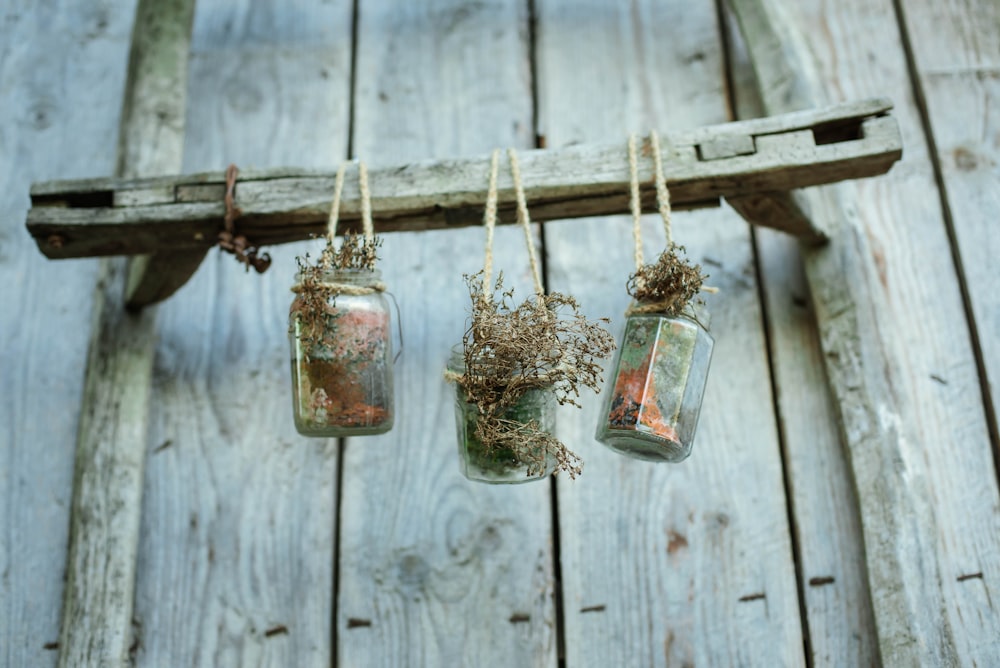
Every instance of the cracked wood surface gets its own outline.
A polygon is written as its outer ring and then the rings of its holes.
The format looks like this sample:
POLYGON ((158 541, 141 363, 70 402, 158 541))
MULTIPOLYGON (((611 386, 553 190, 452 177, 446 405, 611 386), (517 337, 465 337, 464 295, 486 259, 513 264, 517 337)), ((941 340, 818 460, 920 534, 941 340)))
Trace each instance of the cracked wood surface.
MULTIPOLYGON (((881 660, 887 665, 990 665, 1000 661, 1000 614, 988 593, 1000 574, 1000 505, 988 429, 970 337, 926 144, 918 139, 907 146, 911 165, 876 183, 820 188, 808 196, 812 215, 827 218, 831 242, 822 248, 802 248, 806 274, 815 307, 827 373, 838 410, 860 508, 867 567, 881 660), (971 587, 965 575, 979 574, 971 587)), ((904 131, 920 138, 919 114, 908 87, 907 66, 891 2, 842 2, 830 11, 820 2, 799 3, 793 8, 772 0, 729 0, 748 44, 765 110, 772 113, 823 103, 829 89, 849 95, 865 90, 892 90, 902 115, 904 131), (858 51, 877 42, 887 53, 874 70, 858 61, 834 68, 831 53, 858 51), (817 23, 826 27, 829 39, 807 43, 805 36, 817 23)))
MULTIPOLYGON (((720 293, 706 296, 715 348, 692 456, 677 466, 622 458, 593 440, 601 396, 583 396, 584 410, 556 423, 560 438, 576 447, 587 463, 580 480, 557 480, 566 665, 619 666, 742 665, 805 666, 796 580, 782 478, 782 468, 750 229, 732 209, 676 214, 672 236, 703 267, 720 293)), ((648 0, 633 3, 538 0, 539 127, 550 146, 623 137, 622 128, 666 127, 682 133, 684 128, 726 119, 726 82, 711 75, 724 67, 716 7, 711 0, 677 3, 648 0)), ((546 224, 546 265, 551 289, 576 293, 591 316, 611 316, 613 333, 620 337, 629 300, 624 287, 634 267, 629 218, 582 221, 579 225, 546 224)), ((664 245, 664 233, 658 215, 645 220, 644 243, 648 263, 664 245)))
MULTIPOLYGON (((463 277, 482 268, 485 233, 481 227, 439 232, 401 233, 384 237, 382 274, 399 305, 404 346, 396 368, 396 423, 390 434, 346 440, 340 516, 339 592, 335 630, 339 666, 557 666, 558 629, 550 481, 509 486, 476 484, 460 475, 455 437, 455 388, 442 379, 451 346, 461 343, 471 302, 463 277)), ((358 16, 354 151, 366 160, 392 162, 423 156, 485 152, 497 144, 521 148, 531 146, 532 91, 528 75, 528 6, 520 0, 410 0, 365 0, 358 16)), ((519 299, 531 296, 527 254, 521 229, 506 227, 495 230, 494 264, 519 299)), ((487 183, 488 163, 484 165, 469 187, 482 188, 487 183)))
MULTIPOLYGON (((717 205, 719 198, 773 191, 882 174, 900 157, 901 143, 887 100, 873 99, 794 114, 667 133, 663 136, 664 168, 676 209, 717 205)), ((38 184, 32 189, 33 206, 28 215, 28 227, 46 255, 55 258, 205 249, 214 243, 223 213, 224 180, 221 172, 138 181, 100 180, 38 184)), ((370 178, 376 232, 441 229, 480 224, 485 195, 484 176, 489 156, 477 158, 420 161, 372 168, 370 178)), ((523 152, 522 173, 534 220, 540 221, 628 212, 628 169, 621 144, 589 144, 523 152)), ((306 239, 323 232, 333 187, 333 171, 280 170, 242 173, 235 192, 242 213, 238 221, 239 230, 259 246, 306 239)), ((348 170, 341 206, 341 228, 357 230, 360 209, 356 170, 348 170)), ((758 214, 753 221, 815 240, 823 237, 806 218, 758 214)), ((498 178, 500 222, 513 222, 514 197, 509 173, 498 178)), ((644 163, 640 174, 645 208, 653 210, 652 167, 644 163)))
MULTIPOLYGON (((127 259, 102 260, 94 301, 94 311, 75 459, 69 548, 59 645, 59 666, 125 666, 136 648, 133 609, 150 406, 150 389, 155 343, 155 312, 131 314, 124 309, 127 259)), ((117 171, 123 179, 174 172, 182 166, 188 54, 195 0, 140 0, 136 8, 120 126, 117 171)))
MULTIPOLYGON (((269 274, 247 277, 231 257, 210 256, 185 290, 160 309, 136 587, 135 661, 143 665, 294 665, 434 663, 441 660, 552 665, 560 654, 575 665, 607 665, 609 657, 635 657, 647 665, 673 665, 691 657, 748 665, 885 665, 996 664, 999 505, 988 431, 993 371, 990 208, 993 182, 993 7, 984 2, 824 2, 781 3, 785 18, 808 35, 822 92, 842 99, 887 95, 906 144, 905 156, 886 177, 842 185, 838 204, 805 191, 831 224, 853 229, 822 272, 809 271, 817 318, 837 328, 855 317, 884 350, 859 358, 830 356, 836 336, 812 330, 795 302, 784 312, 777 303, 797 295, 788 252, 758 234, 756 268, 729 210, 678 214, 677 234, 726 287, 714 328, 722 360, 745 348, 746 361, 713 368, 714 398, 743 392, 704 420, 692 460, 668 469, 617 458, 589 444, 592 412, 560 414, 560 434, 579 433, 588 469, 576 483, 557 482, 555 525, 547 486, 496 491, 466 484, 456 475, 450 393, 437 376, 465 316, 460 274, 479 265, 482 237, 474 230, 388 235, 386 250, 401 299, 406 340, 399 380, 417 394, 407 425, 384 442, 350 441, 342 490, 336 444, 299 440, 289 420, 284 322, 295 255, 314 245, 279 247, 269 274), (847 423, 900 433, 894 457, 871 439, 837 462, 822 392, 797 392, 796 385, 821 383, 810 339, 819 339, 833 383, 847 389, 847 423), (780 459, 752 454, 776 432, 783 438, 788 500, 775 500, 780 459), (849 533, 863 526, 866 559, 847 541, 822 552, 823 530, 849 533), (855 380, 876 371, 885 358, 887 382, 862 401, 855 380), (766 319, 776 406, 768 404, 760 320, 766 319), (937 152, 929 150, 912 83, 922 90, 937 152), (914 79, 910 79, 899 22, 912 39, 914 79), (772 545, 745 535, 751 522, 766 536, 792 535, 772 545), (845 489, 857 485, 861 505, 854 520, 845 489), (748 424, 731 425, 747 404, 759 407, 748 424), (779 567, 763 575, 746 566, 748 558, 779 567), (864 610, 864 582, 871 583, 872 617, 864 610), (626 605, 612 582, 635 587, 626 605), (796 546, 797 573, 787 572, 789 546, 796 546), (954 228, 956 266, 942 209, 954 228), (967 285, 968 320, 955 268, 967 285), (793 604, 797 574, 802 624, 793 604), (716 446, 718 433, 739 435, 716 446)), ((361 0, 358 93, 350 99, 352 20, 347 3, 241 4, 199 1, 192 69, 185 170, 221 170, 233 160, 248 173, 286 163, 329 174, 347 150, 348 108, 357 107, 354 142, 360 156, 389 164, 435 155, 476 155, 497 144, 532 145, 532 89, 538 90, 539 131, 551 146, 644 131, 655 108, 657 127, 712 122, 726 117, 717 29, 706 5, 639 2, 622 9, 602 0, 552 4, 555 0, 475 3, 427 0, 412 6, 361 0), (620 68, 622 53, 638 62, 627 74, 591 81, 587 39, 611 55, 603 65, 620 68), (561 60, 544 49, 553 34, 583 34, 583 56, 561 60), (545 109, 599 85, 612 90, 556 116, 545 109), (584 22, 588 12, 610 12, 614 21, 584 22), (678 86, 650 96, 663 79, 678 86), (530 36, 537 38, 533 84, 530 36)), ((29 182, 111 174, 133 1, 107 3, 15 3, 0 11, 0 74, 11 113, 0 118, 0 232, 2 359, 0 477, 0 664, 55 665, 73 459, 96 262, 47 263, 22 229, 29 182)), ((591 310, 620 311, 621 271, 628 271, 627 224, 583 222, 545 226, 551 286, 569 284, 591 310), (559 249, 584 237, 593 241, 573 258, 559 249)), ((523 248, 510 227, 503 266, 518 286, 527 287, 523 248)), ((700 147, 705 157, 741 154, 745 137, 700 147)), ((119 205, 153 208, 165 193, 120 194, 119 205)), ((212 182, 184 190, 184 197, 208 196, 212 182)), ((317 222, 330 194, 315 192, 317 222)), ((797 216, 786 202, 764 204, 797 216)), ((143 376, 127 374, 127 393, 143 376)))

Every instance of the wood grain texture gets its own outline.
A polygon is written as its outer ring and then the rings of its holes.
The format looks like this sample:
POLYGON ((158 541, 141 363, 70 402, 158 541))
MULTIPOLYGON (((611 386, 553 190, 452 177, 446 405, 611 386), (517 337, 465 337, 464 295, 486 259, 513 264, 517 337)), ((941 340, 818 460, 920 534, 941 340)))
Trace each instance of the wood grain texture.
MULTIPOLYGON (((769 192, 882 174, 900 157, 901 141, 887 101, 876 99, 792 115, 670 134, 661 140, 667 159, 666 178, 673 187, 672 199, 677 209, 711 206, 721 197, 769 192), (743 140, 753 146, 753 152, 722 153, 728 139, 743 140)), ((111 180, 37 185, 33 190, 34 206, 28 216, 28 227, 46 255, 56 258, 207 248, 216 237, 225 188, 221 172, 129 182, 111 180)), ((440 229, 481 224, 481 204, 487 194, 480 178, 489 156, 475 158, 388 165, 372 171, 372 208, 376 232, 440 229)), ((586 145, 525 153, 522 172, 536 221, 628 212, 628 170, 619 145, 586 145)), ((334 182, 332 172, 308 173, 284 169, 274 173, 243 174, 236 187, 243 212, 243 230, 256 244, 272 244, 305 239, 323 232, 334 182)), ((753 221, 817 241, 823 234, 811 228, 808 217, 758 216, 753 221)), ((341 218, 342 229, 358 231, 360 206, 355 171, 346 179, 341 218)), ((513 221, 514 199, 512 181, 506 172, 499 180, 500 212, 507 221, 513 221)), ((643 196, 647 210, 653 210, 652 165, 642 165, 643 196)))
MULTIPOLYGON (((969 0, 945 3, 933 3, 920 0, 899 5, 913 51, 916 69, 946 191, 948 211, 965 280, 984 371, 987 394, 995 428, 1000 409, 1000 291, 997 287, 997 259, 1000 255, 1000 236, 996 224, 996 213, 1000 206, 1000 29, 1000 4, 986 0, 969 0)), ((994 458, 1000 457, 994 432, 994 458)))
MULTIPOLYGON (((858 502, 824 367, 822 351, 798 242, 784 235, 764 230, 754 231, 769 337, 769 352, 776 399, 797 552, 799 587, 807 624, 809 657, 813 666, 870 666, 879 664, 878 645, 867 575, 858 502)), ((726 23, 731 78, 737 115, 748 118, 764 113, 743 38, 730 15, 726 23)), ((781 194, 784 199, 806 207, 802 214, 810 215, 808 194, 795 191, 781 194)))
MULTIPOLYGON (((337 612, 338 664, 344 666, 556 665, 556 649, 550 485, 545 481, 504 488, 469 482, 459 474, 454 419, 454 389, 441 378, 451 346, 461 341, 470 298, 461 277, 482 267, 484 233, 480 228, 449 231, 386 236, 382 269, 401 310, 404 348, 396 369, 396 424, 388 435, 347 440, 344 461, 339 565, 340 593, 337 612)), ((354 146, 358 156, 371 161, 397 162, 423 156, 481 153, 497 146, 531 146, 531 100, 526 3, 519 0, 423 0, 404 3, 368 0, 360 4, 354 146)), ((508 227, 496 231, 495 268, 504 270, 519 299, 531 295, 522 232, 508 227)), ((482 184, 487 182, 488 164, 483 163, 482 184)))
POLYGON ((998 496, 976 368, 926 145, 909 86, 894 10, 889 2, 799 3, 792 7, 770 2, 732 0, 746 35, 763 30, 757 53, 752 38, 748 40, 768 112, 813 105, 831 91, 846 96, 873 89, 890 93, 897 102, 907 149, 903 164, 881 181, 817 190, 812 214, 830 216, 831 243, 823 249, 803 249, 806 271, 816 310, 827 369, 840 413, 861 509, 871 592, 882 660, 888 665, 997 663, 998 620, 988 589, 1000 565, 998 496), (771 57, 781 52, 802 54, 798 59, 771 57), (849 59, 832 57, 842 53, 873 54, 849 59), (808 33, 815 62, 803 45, 808 33))
MULTIPOLYGON (((187 287, 160 309, 136 599, 137 666, 323 666, 330 665, 337 463, 336 442, 298 437, 292 423, 286 326, 296 255, 309 246, 283 247, 265 275, 248 274, 233 258, 213 251, 187 287)), ((235 3, 199 0, 194 26, 184 170, 222 169, 231 161, 242 167, 264 167, 294 161, 309 167, 330 167, 346 154, 349 92, 351 13, 350 3, 235 3)))
POLYGON ((56 266, 41 262, 19 224, 9 224, 28 209, 27 189, 33 180, 106 176, 114 171, 120 94, 125 79, 134 2, 125 0, 100 4, 8 2, 0 10, 0 107, 0 285, 0 365, 3 381, 0 385, 0 664, 7 666, 54 666, 57 660, 61 603, 66 566, 73 465, 89 329, 98 263, 87 261, 56 266))
MULTIPOLYGON (((70 537, 59 647, 59 666, 122 666, 128 662, 133 636, 133 605, 154 344, 154 314, 129 315, 124 312, 125 260, 109 260, 102 263, 96 290, 94 314, 75 460, 70 537)), ((169 173, 180 169, 183 146, 184 108, 188 56, 194 0, 141 0, 136 7, 120 125, 117 172, 123 178, 169 173)))
MULTIPOLYGON (((714 665, 804 665, 803 642, 762 320, 748 227, 729 210, 676 215, 673 235, 706 270, 722 292, 708 298, 716 346, 692 457, 679 465, 659 465, 627 459, 603 448, 593 440, 598 400, 589 396, 582 414, 558 424, 560 437, 578 447, 588 464, 578 482, 559 481, 558 491, 567 665, 621 666, 714 665)), ((601 139, 625 139, 629 131, 656 126, 680 129, 722 119, 726 110, 719 31, 713 2, 647 2, 623 3, 540 0, 537 6, 540 129, 551 146, 601 139)), ((572 230, 555 224, 545 227, 551 288, 577 293, 592 315, 611 316, 619 333, 628 301, 624 285, 633 268, 629 220, 593 221, 572 230)), ((658 218, 645 221, 647 256, 665 242, 658 218)))

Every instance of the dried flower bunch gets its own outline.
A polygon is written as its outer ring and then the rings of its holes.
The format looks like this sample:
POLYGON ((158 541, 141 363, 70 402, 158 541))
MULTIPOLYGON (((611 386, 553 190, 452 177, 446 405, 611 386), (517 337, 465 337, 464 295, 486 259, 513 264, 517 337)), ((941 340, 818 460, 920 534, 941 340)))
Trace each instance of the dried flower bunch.
POLYGON ((615 347, 614 339, 604 327, 608 319, 590 320, 580 313, 577 301, 570 296, 554 293, 532 298, 513 308, 513 290, 503 291, 501 275, 491 293, 484 292, 481 272, 466 279, 472 299, 471 323, 463 338, 465 372, 458 382, 470 401, 477 404, 480 414, 475 434, 487 452, 509 448, 528 468, 528 476, 541 475, 545 468, 546 458, 556 458, 557 468, 574 477, 582 472, 582 460, 553 435, 540 429, 534 420, 523 423, 501 417, 530 390, 543 387, 553 391, 559 404, 577 405, 581 385, 599 392, 602 371, 598 361, 608 356, 615 347))
POLYGON ((339 270, 374 270, 378 259, 377 250, 383 241, 377 236, 367 240, 363 235, 345 234, 339 250, 335 247, 333 239, 328 236, 324 250, 316 262, 312 263, 308 253, 296 258, 299 279, 297 289, 301 298, 301 307, 298 312, 300 319, 305 352, 319 345, 331 345, 332 342, 323 338, 333 336, 335 330, 327 327, 327 319, 332 313, 334 300, 342 287, 329 282, 329 272, 339 270))
POLYGON ((627 284, 627 293, 641 304, 650 306, 647 310, 665 313, 672 316, 679 315, 701 290, 707 275, 702 274, 700 265, 694 264, 682 255, 685 247, 670 243, 667 249, 662 252, 655 263, 641 266, 630 277, 627 284))

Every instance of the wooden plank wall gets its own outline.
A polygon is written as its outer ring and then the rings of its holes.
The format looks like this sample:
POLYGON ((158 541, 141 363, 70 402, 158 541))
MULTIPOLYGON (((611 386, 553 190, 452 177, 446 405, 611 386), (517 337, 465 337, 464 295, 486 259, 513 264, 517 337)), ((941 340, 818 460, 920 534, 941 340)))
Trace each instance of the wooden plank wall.
POLYGON ((964 289, 976 328, 972 333, 981 351, 980 355, 995 456, 1000 457, 997 447, 997 416, 1000 411, 1000 291, 995 288, 1000 245, 1000 234, 996 232, 995 213, 1000 203, 1000 63, 1000 4, 988 0, 942 3, 919 0, 898 4, 918 94, 944 190, 945 213, 964 278, 964 289))
POLYGON ((0 217, 0 416, 0 664, 7 666, 45 666, 56 664, 67 545, 75 444, 88 344, 97 262, 89 260, 52 264, 36 253, 20 222, 28 205, 29 184, 38 180, 103 176, 114 173, 121 97, 127 68, 134 0, 99 3, 5 3, 0 12, 0 217))
POLYGON ((869 556, 887 533, 896 532, 904 541, 895 546, 900 565, 908 572, 905 599, 884 586, 893 576, 874 557, 869 559, 876 623, 879 629, 881 658, 890 665, 924 659, 931 662, 989 665, 998 662, 998 612, 986 596, 1000 566, 1000 539, 997 486, 978 374, 941 206, 918 103, 914 98, 894 4, 890 2, 847 1, 831 5, 818 0, 787 5, 788 16, 800 32, 811 37, 810 44, 819 64, 819 83, 838 100, 879 92, 894 99, 906 146, 903 159, 886 178, 845 184, 841 192, 873 252, 872 294, 877 298, 873 337, 877 337, 891 365, 885 370, 901 414, 881 416, 903 435, 899 454, 882 472, 854 469, 863 518, 886 517, 891 524, 864 527, 869 556), (884 507, 902 499, 917 516, 884 516, 884 507), (882 496, 879 489, 890 491, 896 498, 882 496), (883 483, 874 475, 890 477, 883 483))
MULTIPOLYGON (((836 419, 837 411, 823 365, 823 355, 798 242, 785 236, 757 228, 754 232, 769 338, 769 352, 783 446, 785 471, 795 541, 801 603, 807 627, 807 656, 817 665, 872 665, 878 663, 878 645, 867 578, 858 504, 836 419)), ((746 54, 746 43, 732 16, 727 16, 731 84, 736 117, 747 118, 764 115, 756 80, 746 54)))
MULTIPOLYGON (((312 247, 306 243, 273 249, 274 264, 264 276, 248 275, 232 256, 212 252, 192 281, 161 308, 156 359, 136 602, 137 665, 327 665, 332 659, 330 620, 333 610, 337 443, 298 437, 291 420, 286 317, 297 254, 312 247)), ((244 4, 199 0, 192 42, 185 172, 224 168, 230 161, 244 167, 277 165, 334 166, 347 155, 352 17, 350 3, 244 4)))
MULTIPOLYGON (((674 236, 708 272, 721 294, 707 298, 717 342, 694 454, 682 466, 658 466, 622 458, 592 441, 598 400, 588 398, 582 416, 559 424, 561 438, 578 445, 589 465, 580 481, 558 480, 566 655, 567 665, 802 665, 803 643, 761 309, 749 229, 731 209, 677 215, 674 236)), ((582 141, 623 139, 626 132, 689 127, 728 119, 723 60, 716 9, 712 1, 615 3, 539 0, 538 5, 539 127, 551 147, 582 141), (675 39, 659 38, 668 29, 675 39)), ((550 287, 579 294, 592 314, 613 316, 615 331, 621 330, 628 299, 623 286, 634 268, 629 219, 597 220, 570 230, 554 224, 545 228, 550 287)), ((651 217, 645 226, 647 259, 651 261, 665 243, 658 217, 651 217)))
POLYGON ((834 100, 858 96, 878 90, 894 99, 904 134, 904 160, 884 179, 846 184, 838 191, 844 214, 853 218, 849 226, 863 234, 875 264, 867 288, 878 309, 868 335, 883 348, 887 386, 893 388, 896 414, 879 413, 880 430, 899 433, 894 452, 877 453, 874 442, 851 445, 852 472, 859 494, 881 658, 888 666, 926 661, 939 664, 996 662, 996 612, 978 590, 961 584, 989 577, 997 562, 997 494, 986 421, 979 395, 974 352, 970 343, 955 274, 916 101, 912 97, 894 6, 890 3, 842 3, 834 6, 819 2, 787 6, 760 2, 776 15, 780 7, 790 28, 806 36, 818 64, 817 81, 800 81, 791 87, 796 96, 811 85, 811 95, 830 92, 834 100), (984 503, 969 505, 969 489, 984 503), (932 369, 950 369, 944 375, 932 369))
MULTIPOLYGON (((768 334, 769 352, 783 452, 802 606, 806 624, 807 656, 817 666, 865 666, 878 664, 878 646, 868 585, 858 502, 836 418, 837 411, 823 365, 822 352, 798 242, 787 235, 759 228, 753 230, 768 334)), ((727 15, 727 40, 733 103, 738 118, 749 118, 764 115, 744 40, 732 16, 727 15)))
MULTIPOLYGON (((462 479, 455 460, 451 390, 440 377, 449 347, 461 339, 469 299, 461 276, 481 267, 482 230, 389 235, 383 250, 386 278, 400 305, 405 350, 397 366, 397 423, 388 436, 339 442, 299 438, 290 420, 285 321, 296 254, 319 248, 319 242, 277 248, 268 274, 247 276, 233 258, 212 253, 190 283, 160 309, 135 607, 135 663, 142 665, 575 665, 870 665, 899 656, 964 665, 1000 664, 998 611, 991 598, 1000 577, 1000 509, 990 435, 996 448, 996 392, 980 390, 980 376, 996 385, 1000 306, 989 288, 997 248, 988 206, 997 202, 996 7, 987 0, 935 3, 930 0, 784 3, 819 59, 822 83, 838 100, 888 94, 904 127, 905 156, 888 176, 843 188, 876 254, 880 337, 891 344, 894 380, 909 440, 899 480, 925 496, 936 534, 915 528, 928 577, 913 585, 908 612, 933 633, 902 637, 886 591, 868 592, 861 537, 866 489, 858 510, 833 418, 797 252, 784 237, 750 231, 730 209, 677 214, 674 235, 708 271, 721 294, 708 297, 717 345, 694 456, 681 466, 658 466, 618 457, 592 440, 597 397, 560 413, 558 433, 587 460, 583 477, 509 488, 479 486, 462 479), (976 330, 966 325, 963 287, 976 330)), ((446 0, 262 3, 199 0, 193 38, 184 171, 285 165, 331 167, 352 153, 373 163, 480 153, 499 146, 532 147, 538 132, 549 145, 622 140, 627 132, 689 128, 727 120, 748 101, 739 66, 726 86, 726 45, 739 63, 738 38, 724 39, 717 3, 583 0, 446 0)), ((0 664, 53 666, 59 625, 73 458, 87 340, 53 333, 89 331, 95 263, 44 261, 19 225, 0 228, 0 369, 0 460, 0 664)), ((0 11, 0 86, 8 113, 1 117, 0 164, 0 221, 18 221, 30 181, 111 174, 134 1, 79 6, 73 3, 17 3, 0 11)), ((544 227, 547 285, 580 296, 589 314, 611 316, 620 331, 632 256, 628 220, 620 218, 544 227)), ((526 257, 518 230, 497 230, 497 263, 522 297, 529 293, 526 257)), ((643 222, 648 257, 664 242, 657 217, 643 222)))
MULTIPOLYGON (((339 596, 336 624, 339 663, 346 666, 415 665, 555 665, 556 656, 552 529, 548 482, 515 487, 490 487, 469 482, 459 475, 454 438, 453 391, 441 378, 450 347, 461 341, 470 300, 461 276, 482 268, 484 232, 472 227, 449 232, 403 233, 385 237, 383 265, 386 279, 401 309, 404 349, 396 368, 397 414, 394 430, 383 437, 348 440, 344 456, 344 486, 340 512, 339 596)), ((407 2, 368 0, 360 5, 357 33, 357 79, 354 106, 354 145, 357 156, 389 162, 428 157, 484 153, 496 146, 532 147, 532 107, 527 4, 519 0, 423 0, 407 2)), ((507 227, 496 231, 495 268, 504 270, 520 298, 531 295, 522 232, 507 227)))

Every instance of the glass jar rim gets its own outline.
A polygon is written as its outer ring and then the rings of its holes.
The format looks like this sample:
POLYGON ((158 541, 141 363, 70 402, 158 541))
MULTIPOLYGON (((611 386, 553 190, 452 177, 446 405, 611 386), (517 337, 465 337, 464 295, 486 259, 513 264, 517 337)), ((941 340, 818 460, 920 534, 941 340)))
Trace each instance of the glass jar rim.
MULTIPOLYGON (((382 273, 380 269, 338 268, 330 268, 322 272, 321 278, 330 282, 342 283, 365 286, 381 281, 382 273)), ((297 271, 295 275, 295 282, 299 283, 303 280, 303 275, 301 271, 297 271)))

